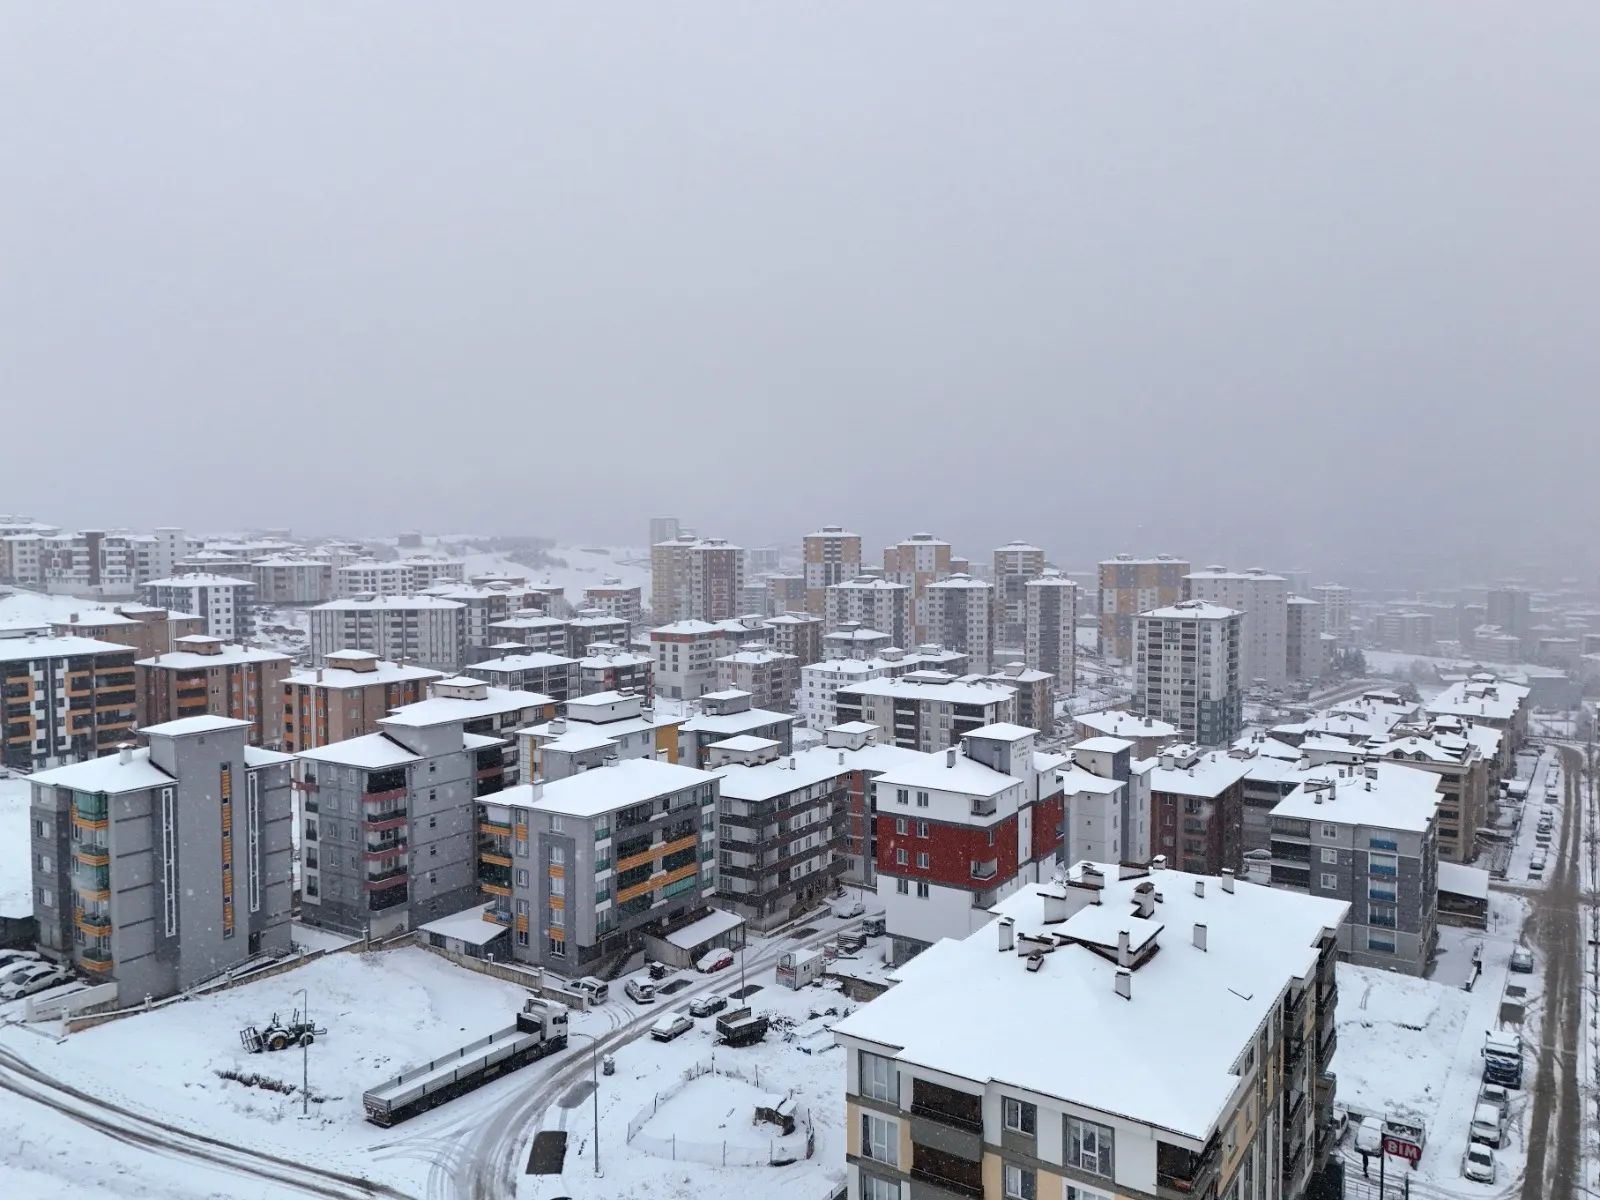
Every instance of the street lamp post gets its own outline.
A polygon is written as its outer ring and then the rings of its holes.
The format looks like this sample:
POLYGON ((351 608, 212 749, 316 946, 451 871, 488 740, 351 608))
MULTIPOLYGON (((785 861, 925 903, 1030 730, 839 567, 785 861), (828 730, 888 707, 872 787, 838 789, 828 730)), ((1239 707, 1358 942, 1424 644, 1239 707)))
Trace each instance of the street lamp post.
POLYGON ((598 1108, 598 1036, 594 1034, 569 1030, 569 1035, 588 1037, 592 1043, 591 1057, 592 1091, 594 1128, 593 1138, 594 1142, 594 1168, 596 1177, 603 1177, 600 1161, 598 1108))
MULTIPOLYGON (((308 1047, 309 1043, 306 1035, 302 1033, 301 1038, 303 1074, 302 1079, 302 1116, 307 1118, 309 1101, 308 1082, 308 1047)), ((303 1021, 309 1026, 308 991, 303 987, 299 989, 302 999, 301 1012, 303 1021)))

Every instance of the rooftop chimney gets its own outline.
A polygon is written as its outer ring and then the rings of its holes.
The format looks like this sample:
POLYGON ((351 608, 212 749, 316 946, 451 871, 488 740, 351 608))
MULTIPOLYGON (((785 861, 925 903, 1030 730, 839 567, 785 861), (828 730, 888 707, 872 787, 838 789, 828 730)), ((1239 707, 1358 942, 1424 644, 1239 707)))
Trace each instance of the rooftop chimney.
POLYGON ((956 764, 956 759, 957 751, 955 747, 949 747, 946 752, 946 768, 953 768, 956 764))
POLYGON ((132 757, 133 747, 131 743, 119 743, 118 748, 119 764, 124 765, 129 765, 132 761, 132 757))
POLYGON ((1129 932, 1121 929, 1118 934, 1117 960, 1119 966, 1125 970, 1131 966, 1131 940, 1129 932))
POLYGON ((1195 923, 1193 930, 1193 942, 1195 946, 1203 951, 1207 951, 1207 925, 1203 923, 1195 923))
POLYGON ((1139 917, 1148 919, 1153 916, 1155 904, 1155 893, 1153 884, 1147 882, 1136 886, 1135 893, 1136 912, 1139 917))
POLYGON ((1223 868, 1221 875, 1221 885, 1224 892, 1229 893, 1233 893, 1235 889, 1235 872, 1230 868, 1223 868))
POLYGON ((1012 950, 1014 945, 1014 922, 1013 918, 1005 917, 998 922, 998 934, 999 942, 998 949, 1003 952, 1012 950))
POLYGON ((1066 896, 1045 892, 1041 896, 1043 903, 1043 923, 1048 924, 1057 924, 1065 921, 1068 916, 1066 896))
POLYGON ((1158 854, 1152 858, 1151 863, 1152 870, 1162 870, 1166 869, 1167 862, 1165 856, 1158 854))
POLYGON ((1198 897, 1203 898, 1205 894, 1205 885, 1203 880, 1195 880, 1195 895, 1198 897))
POLYGON ((1115 993, 1126 1000, 1131 1000, 1131 973, 1126 970, 1117 970, 1115 977, 1115 993))

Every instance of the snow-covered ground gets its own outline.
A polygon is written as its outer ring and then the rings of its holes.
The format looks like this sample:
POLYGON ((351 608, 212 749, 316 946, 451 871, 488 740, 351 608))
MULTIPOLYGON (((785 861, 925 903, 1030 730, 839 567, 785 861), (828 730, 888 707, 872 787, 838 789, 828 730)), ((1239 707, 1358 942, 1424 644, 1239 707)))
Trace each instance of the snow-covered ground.
POLYGON ((46 626, 55 621, 68 621, 75 612, 83 617, 97 609, 112 609, 115 602, 82 599, 69 596, 50 595, 26 590, 18 590, 12 594, 0 597, 0 630, 9 626, 46 626))
MULTIPOLYGON (((580 605, 583 591, 611 577, 619 579, 622 586, 641 586, 647 604, 650 586, 649 548, 567 544, 558 544, 545 552, 553 562, 545 566, 528 566, 503 553, 483 548, 496 540, 483 535, 445 534, 425 537, 421 548, 397 549, 400 555, 435 554, 464 561, 466 576, 505 574, 527 578, 532 583, 562 587, 569 602, 580 605)), ((392 538, 371 540, 394 543, 392 538)))
POLYGON ((23 778, 0 778, 0 915, 24 916, 32 912, 32 896, 29 819, 30 785, 23 778))

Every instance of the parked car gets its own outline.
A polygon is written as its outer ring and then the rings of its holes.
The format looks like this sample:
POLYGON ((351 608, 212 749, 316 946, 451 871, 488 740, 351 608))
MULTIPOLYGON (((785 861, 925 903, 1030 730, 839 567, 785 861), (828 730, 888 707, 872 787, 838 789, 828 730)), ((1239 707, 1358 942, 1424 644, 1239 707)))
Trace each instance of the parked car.
POLYGON ((1462 1175, 1470 1180, 1484 1183, 1493 1184, 1496 1178, 1496 1167, 1494 1155, 1488 1147, 1475 1142, 1469 1142, 1462 1164, 1462 1175))
POLYGON ((1517 973, 1531 973, 1534 969, 1534 962, 1531 950, 1527 947, 1519 946, 1513 949, 1510 960, 1510 970, 1517 973))
POLYGON ((718 948, 706 952, 697 962, 697 969, 703 973, 711 973, 729 968, 734 964, 734 955, 732 951, 726 948, 718 948))
POLYGON ((1493 1104, 1500 1109, 1503 1117, 1508 1115, 1510 1102, 1509 1091, 1501 1085, 1486 1082, 1481 1086, 1479 1099, 1480 1103, 1486 1103, 1493 1104))
POLYGON ((656 999, 656 989, 652 983, 637 979, 629 979, 626 983, 624 989, 626 995, 635 1002, 639 1004, 647 1004, 654 1003, 656 999))
POLYGON ((607 982, 592 976, 586 976, 574 981, 571 985, 571 989, 586 995, 591 1006, 605 1004, 609 997, 609 986, 607 982))
POLYGON ((1383 1124, 1381 1119, 1375 1116, 1368 1116, 1362 1120, 1356 1131, 1356 1147, 1359 1152, 1374 1154, 1382 1153, 1383 1124))
POLYGON ((41 964, 25 970, 0 987, 0 1001, 10 1001, 22 998, 71 981, 74 977, 71 973, 51 964, 41 964))
POLYGON ((0 951, 0 974, 21 966, 37 964, 44 962, 43 956, 34 951, 6 949, 0 951))
POLYGON ((838 918, 846 919, 862 915, 866 911, 864 903, 858 898, 851 898, 847 897, 834 902, 832 909, 833 915, 838 918))
POLYGON ((1503 1137, 1504 1115, 1500 1107, 1493 1103, 1485 1101, 1478 1104, 1475 1108, 1469 1130, 1469 1140, 1479 1142, 1495 1148, 1499 1147, 1503 1137))
POLYGON ((1547 864, 1547 856, 1545 852, 1541 850, 1536 850, 1530 861, 1530 869, 1534 871, 1543 871, 1547 864))
POLYGON ((1341 1106, 1335 1106, 1330 1132, 1332 1139, 1332 1144, 1336 1147, 1341 1144, 1348 1131, 1349 1123, 1349 1115, 1347 1110, 1341 1106))
POLYGON ((707 1017, 727 1008, 728 1000, 724 995, 712 993, 700 996, 691 1001, 688 1011, 692 1017, 707 1017))
POLYGON ((876 937, 885 935, 886 923, 884 916, 868 917, 862 924, 861 929, 863 934, 868 937, 876 937))
POLYGON ((693 1021, 682 1012, 673 1012, 663 1016, 651 1027, 650 1034, 653 1039, 664 1042, 670 1041, 693 1028, 693 1021))

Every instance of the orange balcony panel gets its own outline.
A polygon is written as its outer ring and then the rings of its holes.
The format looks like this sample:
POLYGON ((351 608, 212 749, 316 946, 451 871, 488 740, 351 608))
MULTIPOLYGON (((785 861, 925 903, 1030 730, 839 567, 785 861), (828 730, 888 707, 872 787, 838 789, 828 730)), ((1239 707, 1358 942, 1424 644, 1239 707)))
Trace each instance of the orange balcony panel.
POLYGON ((104 973, 110 972, 113 968, 113 963, 109 956, 95 957, 86 954, 80 957, 79 965, 89 971, 104 973))
POLYGON ((527 933, 529 926, 528 918, 525 914, 515 916, 516 928, 519 932, 527 933))
POLYGON ((478 829, 482 833, 498 836, 511 837, 511 826, 487 822, 481 822, 478 829))
POLYGON ((551 865, 548 870, 548 874, 550 878, 565 878, 565 873, 564 866, 558 865, 551 865))
POLYGON ((480 885, 483 892, 491 895, 509 897, 512 893, 511 887, 486 882, 482 882, 480 885))
POLYGON ((487 852, 480 852, 480 861, 505 867, 509 867, 513 866, 511 857, 495 853, 487 852))

